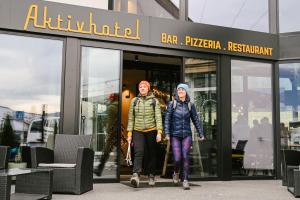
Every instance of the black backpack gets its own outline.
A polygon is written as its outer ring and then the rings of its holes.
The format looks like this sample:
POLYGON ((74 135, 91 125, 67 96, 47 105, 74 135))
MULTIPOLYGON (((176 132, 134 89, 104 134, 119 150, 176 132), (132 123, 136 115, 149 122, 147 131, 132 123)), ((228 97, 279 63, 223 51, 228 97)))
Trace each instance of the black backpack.
MULTIPOLYGON (((175 110, 177 105, 177 101, 176 100, 172 100, 172 102, 173 112, 175 110)), ((193 105, 191 101, 189 101, 188 104, 188 110, 191 111, 192 105, 193 105)))

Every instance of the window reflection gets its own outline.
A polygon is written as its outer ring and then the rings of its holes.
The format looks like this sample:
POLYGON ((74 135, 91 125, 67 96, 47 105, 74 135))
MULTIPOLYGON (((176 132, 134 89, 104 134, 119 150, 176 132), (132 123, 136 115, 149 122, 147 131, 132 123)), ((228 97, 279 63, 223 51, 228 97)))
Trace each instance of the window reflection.
POLYGON ((81 97, 80 110, 81 114, 80 121, 80 133, 82 134, 93 135, 93 147, 95 154, 94 170, 96 177, 107 178, 116 178, 117 168, 117 155, 118 117, 119 94, 120 51, 114 50, 95 48, 83 47, 82 50, 81 75, 81 97))
MULTIPOLYGON (((128 0, 128 13, 131 13, 141 15, 158 17, 165 18, 173 19, 178 18, 179 14, 179 6, 180 0, 163 0, 159 1, 153 0, 128 0)), ((104 9, 108 10, 109 6, 110 0, 46 0, 49 1, 73 5, 89 7, 94 8, 104 9)), ((123 0, 115 0, 113 1, 112 2, 113 10, 116 11, 121 11, 121 1, 123 0)))
POLYGON ((178 9, 180 5, 180 0, 171 0, 172 4, 173 3, 178 9))
POLYGON ((272 65, 263 63, 243 61, 233 60, 231 63, 232 107, 232 169, 233 175, 242 175, 246 176, 261 175, 273 175, 274 166, 273 161, 274 152, 273 151, 273 136, 272 113, 272 65))
MULTIPOLYGON (((152 16, 157 17, 174 19, 174 17, 168 12, 166 8, 162 7, 157 1, 153 0, 128 0, 128 12, 130 13, 148 16, 152 16), (149 9, 150 8, 152 9, 149 9)), ((171 5, 173 4, 170 1, 171 5)), ((175 1, 174 1, 175 3, 177 2, 175 1)))
POLYGON ((287 64, 279 64, 280 90, 280 111, 281 133, 281 148, 293 148, 298 149, 300 146, 300 114, 299 116, 300 108, 300 101, 299 103, 300 97, 300 63, 291 63, 287 64))
POLYGON ((287 32, 291 32, 300 31, 300 25, 296 19, 299 19, 300 17, 299 6, 300 8, 300 1, 298 0, 280 0, 279 3, 279 22, 280 32, 282 33, 287 32))
MULTIPOLYGON (((197 178, 204 177, 217 176, 217 116, 217 98, 216 75, 216 61, 212 60, 198 59, 189 58, 185 60, 185 66, 184 75, 185 81, 190 87, 190 97, 195 106, 199 116, 202 120, 204 133, 206 140, 199 142, 193 140, 193 147, 191 153, 193 155, 191 161, 193 163, 193 167, 191 167, 191 177, 197 178)), ((193 125, 191 125, 193 133, 193 138, 195 137, 196 131, 193 125)))
MULTIPOLYGON (((59 133, 59 127, 60 106, 61 88, 62 55, 63 41, 10 35, 0 34, 0 72, 1 76, 0 81, 0 128, 9 127, 13 129, 14 139, 14 148, 20 145, 49 145, 48 136, 59 133), (48 123, 54 119, 55 123, 48 123)), ((8 138, 13 138, 7 133, 0 134, 0 142, 3 135, 8 138)), ((4 144, 2 139, 2 146, 4 144)))
POLYGON ((49 1, 55 2, 68 4, 82 6, 91 7, 93 8, 106 9, 107 11, 108 7, 108 0, 46 0, 49 1))
POLYGON ((189 0, 188 11, 189 17, 192 21, 202 23, 243 29, 264 32, 269 32, 268 11, 268 0, 226 0, 222 1, 216 0, 189 0))

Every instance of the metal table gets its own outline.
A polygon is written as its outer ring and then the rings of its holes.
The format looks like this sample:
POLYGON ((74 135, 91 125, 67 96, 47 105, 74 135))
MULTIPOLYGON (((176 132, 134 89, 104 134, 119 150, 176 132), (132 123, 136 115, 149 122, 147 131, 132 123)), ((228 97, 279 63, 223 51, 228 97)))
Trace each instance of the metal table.
POLYGON ((53 175, 53 171, 48 169, 28 169, 16 169, 0 170, 0 200, 19 200, 48 199, 52 199, 52 189, 53 175), (15 189, 15 193, 11 194, 11 185, 13 176, 17 177, 16 178, 15 189))

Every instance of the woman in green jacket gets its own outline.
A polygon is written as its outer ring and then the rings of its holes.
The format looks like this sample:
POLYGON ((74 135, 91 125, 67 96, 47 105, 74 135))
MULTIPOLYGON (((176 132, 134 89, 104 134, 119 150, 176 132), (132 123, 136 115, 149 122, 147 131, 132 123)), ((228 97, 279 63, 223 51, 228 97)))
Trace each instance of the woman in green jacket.
POLYGON ((139 95, 132 99, 129 111, 127 132, 128 130, 128 139, 129 145, 133 140, 134 150, 134 159, 133 174, 130 180, 131 184, 135 187, 139 187, 139 177, 142 170, 142 166, 145 148, 149 155, 149 185, 154 186, 155 184, 156 153, 156 142, 161 142, 162 124, 162 120, 160 106, 159 101, 155 97, 150 91, 150 86, 149 82, 145 81, 141 81, 139 84, 139 95))

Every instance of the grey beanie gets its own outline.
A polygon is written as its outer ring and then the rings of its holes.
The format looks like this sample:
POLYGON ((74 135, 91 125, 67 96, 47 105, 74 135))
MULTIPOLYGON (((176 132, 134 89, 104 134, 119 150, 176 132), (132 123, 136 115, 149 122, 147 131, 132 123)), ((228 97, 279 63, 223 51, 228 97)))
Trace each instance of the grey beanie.
POLYGON ((187 84, 181 83, 177 86, 177 90, 180 88, 184 89, 189 96, 189 86, 187 84))

